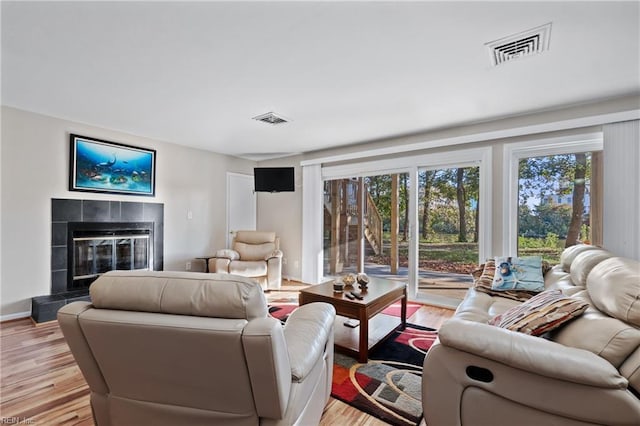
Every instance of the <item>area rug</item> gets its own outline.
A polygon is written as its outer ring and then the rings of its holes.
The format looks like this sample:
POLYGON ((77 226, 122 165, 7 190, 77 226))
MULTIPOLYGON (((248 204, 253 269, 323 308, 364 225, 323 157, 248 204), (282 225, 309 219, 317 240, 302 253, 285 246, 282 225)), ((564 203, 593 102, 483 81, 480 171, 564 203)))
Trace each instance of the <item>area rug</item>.
POLYGON ((418 425, 422 418, 421 387, 423 359, 426 353, 438 336, 435 330, 408 323, 405 331, 397 331, 378 346, 369 356, 369 361, 365 364, 358 363, 355 359, 335 352, 332 391, 331 396, 392 425, 418 425))
MULTIPOLYGON (((404 331, 396 331, 369 354, 369 360, 366 364, 358 363, 354 358, 335 352, 334 357, 334 366, 331 396, 392 425, 417 425, 422 418, 421 385, 424 356, 437 337, 437 332, 432 329, 408 323, 404 331)), ((269 307, 270 314, 284 322, 297 305, 274 305, 269 307)), ((392 307, 387 314, 399 316, 399 308, 392 307)), ((415 310, 419 309, 419 304, 415 310)))

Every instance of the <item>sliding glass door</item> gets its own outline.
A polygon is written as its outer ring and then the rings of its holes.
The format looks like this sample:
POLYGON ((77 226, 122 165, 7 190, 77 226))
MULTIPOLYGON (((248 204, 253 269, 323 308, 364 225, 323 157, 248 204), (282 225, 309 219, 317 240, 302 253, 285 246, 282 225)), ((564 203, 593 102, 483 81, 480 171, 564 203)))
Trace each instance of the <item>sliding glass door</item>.
POLYGON ((419 233, 418 256, 418 292, 428 297, 433 296, 461 300, 472 283, 469 273, 477 267, 479 255, 478 249, 480 217, 479 166, 465 167, 432 167, 418 169, 418 215, 419 233))
POLYGON ((491 187, 489 181, 491 166, 491 148, 479 148, 418 156, 322 167, 323 190, 322 217, 317 223, 322 223, 322 252, 320 269, 326 278, 364 271, 368 274, 407 281, 409 299, 441 296, 449 299, 445 304, 452 306, 471 282, 468 272, 491 251, 491 187))
POLYGON ((335 179, 324 181, 323 232, 323 271, 325 276, 334 276, 350 273, 365 272, 370 275, 396 279, 406 279, 408 274, 408 248, 409 232, 408 205, 410 186, 409 173, 399 173, 335 179))

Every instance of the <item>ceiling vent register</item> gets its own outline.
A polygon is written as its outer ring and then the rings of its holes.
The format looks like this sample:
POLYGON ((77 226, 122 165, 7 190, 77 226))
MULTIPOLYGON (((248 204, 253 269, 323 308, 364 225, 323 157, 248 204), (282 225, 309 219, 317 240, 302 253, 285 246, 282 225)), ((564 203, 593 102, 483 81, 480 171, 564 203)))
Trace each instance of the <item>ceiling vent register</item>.
POLYGON ((253 117, 254 120, 263 122, 272 125, 276 125, 286 123, 290 121, 285 118, 273 112, 269 112, 264 114, 253 117))
POLYGON ((541 53, 548 50, 551 27, 551 22, 544 25, 507 37, 484 44, 488 47, 493 67, 505 63, 517 59, 541 53))

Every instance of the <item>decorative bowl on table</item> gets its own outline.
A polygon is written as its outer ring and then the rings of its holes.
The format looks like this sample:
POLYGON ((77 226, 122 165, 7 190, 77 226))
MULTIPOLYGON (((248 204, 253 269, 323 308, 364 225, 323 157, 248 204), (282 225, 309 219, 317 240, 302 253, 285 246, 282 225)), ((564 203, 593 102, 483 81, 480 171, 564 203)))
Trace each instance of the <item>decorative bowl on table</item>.
POLYGON ((356 277, 352 274, 348 274, 342 277, 342 281, 346 287, 351 287, 356 281, 356 277))
POLYGON ((361 289, 366 289, 369 283, 369 277, 364 273, 359 273, 356 278, 356 280, 358 283, 361 289))
POLYGON ((334 280, 333 283, 333 288, 334 292, 338 293, 342 293, 345 286, 346 285, 342 282, 338 280, 334 280))

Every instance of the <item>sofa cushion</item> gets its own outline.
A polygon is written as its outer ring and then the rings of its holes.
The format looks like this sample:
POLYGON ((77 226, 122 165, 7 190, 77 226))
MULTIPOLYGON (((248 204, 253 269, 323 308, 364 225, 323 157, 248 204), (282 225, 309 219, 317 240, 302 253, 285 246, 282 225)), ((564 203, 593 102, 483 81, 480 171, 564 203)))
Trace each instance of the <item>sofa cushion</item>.
POLYGON ((487 323, 491 318, 506 311, 515 306, 520 305, 519 301, 504 297, 493 297, 492 295, 479 291, 479 288, 472 288, 468 290, 464 299, 457 308, 454 317, 475 322, 487 323))
POLYGON ((492 284, 495 272, 495 259, 488 259, 485 264, 482 265, 472 273, 474 280, 474 288, 478 291, 489 295, 502 297, 514 300, 524 301, 530 298, 530 297, 536 293, 524 290, 507 290, 497 291, 492 289, 492 284))
POLYGON ((229 264, 229 274, 236 274, 248 277, 258 277, 267 275, 267 263, 264 261, 234 261, 229 264))
POLYGON ((277 248, 275 243, 272 242, 260 244, 247 244, 240 242, 235 241, 234 245, 234 249, 240 254, 240 259, 243 260, 254 261, 265 260, 267 256, 274 252, 277 248))
POLYGON ((584 287, 576 287, 572 281, 570 274, 566 272, 562 269, 561 265, 556 265, 544 276, 545 280, 545 289, 549 290, 552 289, 558 289, 562 290, 565 295, 571 295, 569 290, 574 289, 578 291, 584 290, 584 287))
MULTIPOLYGON (((608 361, 617 368, 623 363, 628 356, 640 346, 640 330, 615 318, 609 316, 599 311, 594 306, 590 306, 581 317, 550 333, 551 340, 564 345, 586 350, 600 356, 608 361)), ((583 290, 572 297, 590 303, 588 292, 583 290)))
POLYGON ((625 322, 640 326, 640 262, 634 260, 617 257, 613 257, 602 261, 592 269, 587 279, 587 289, 595 307, 608 314, 625 322))
POLYGON ((496 268, 492 285, 492 289, 500 291, 505 290, 523 290, 539 292, 544 290, 544 281, 542 273, 542 260, 540 256, 532 256, 528 257, 495 257, 496 268))
POLYGON ((492 319, 489 324, 532 335, 537 336, 541 335, 561 325, 584 312, 589 305, 585 302, 580 300, 564 296, 560 290, 547 290, 497 316, 492 319))

